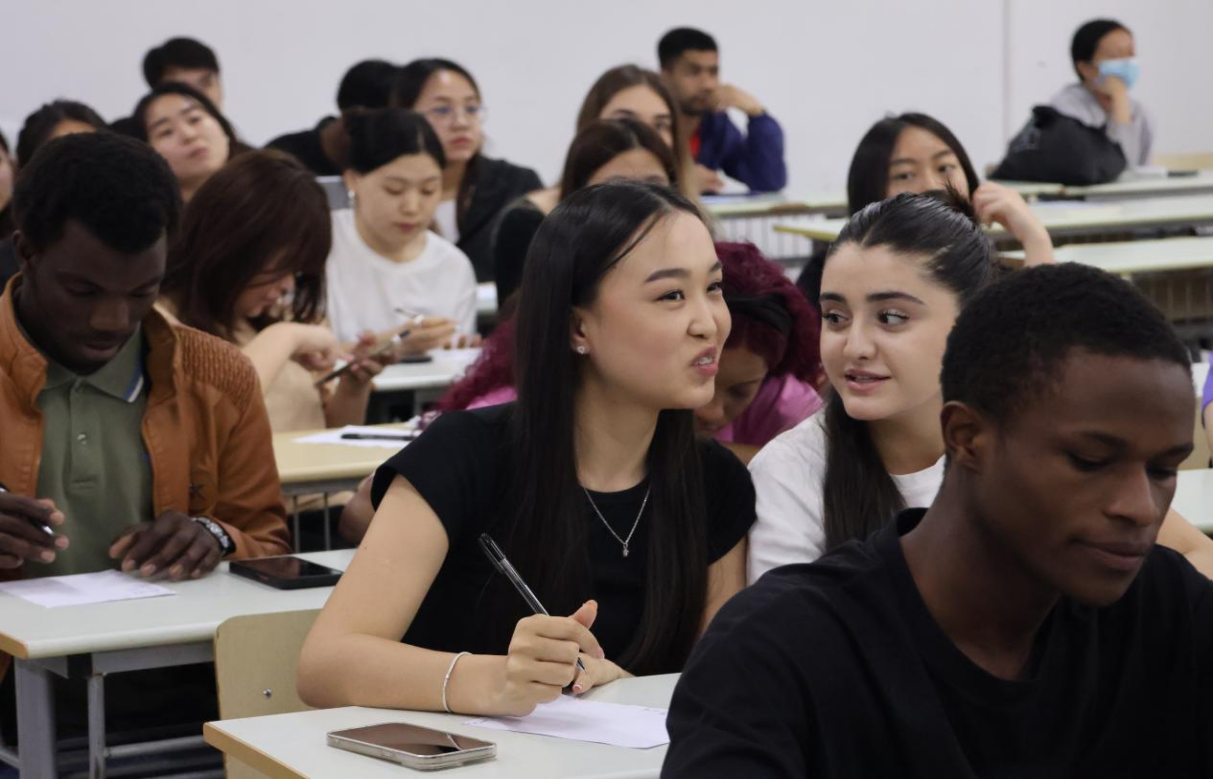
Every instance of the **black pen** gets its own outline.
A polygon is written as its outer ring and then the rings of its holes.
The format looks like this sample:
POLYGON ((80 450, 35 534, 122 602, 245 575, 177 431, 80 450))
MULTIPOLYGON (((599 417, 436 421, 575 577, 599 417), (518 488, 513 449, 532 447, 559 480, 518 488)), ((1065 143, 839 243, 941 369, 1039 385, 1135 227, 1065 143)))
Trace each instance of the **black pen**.
MULTIPOLYGON (((484 533, 479 536, 479 543, 483 551, 495 568, 509 579, 512 584, 535 614, 550 615, 518 573, 495 542, 488 534, 484 533)), ((584 673, 588 673, 579 656, 576 661, 577 667, 584 673)))
POLYGON ((343 433, 340 437, 344 440, 376 440, 407 441, 415 439, 418 433, 410 432, 405 432, 400 434, 376 433, 343 433))
MULTIPOLYGON (((55 537, 55 531, 47 524, 31 517, 23 516, 26 520, 36 528, 42 531, 51 537, 55 537)), ((9 493, 10 491, 0 482, 0 493, 9 493)))

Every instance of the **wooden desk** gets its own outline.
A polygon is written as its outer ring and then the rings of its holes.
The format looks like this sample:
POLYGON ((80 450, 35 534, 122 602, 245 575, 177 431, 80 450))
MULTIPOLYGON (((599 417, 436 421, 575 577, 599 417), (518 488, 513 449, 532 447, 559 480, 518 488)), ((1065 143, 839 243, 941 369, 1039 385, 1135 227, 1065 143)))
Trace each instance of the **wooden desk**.
POLYGON ((783 193, 756 195, 707 195, 702 198, 705 208, 711 216, 721 220, 823 214, 831 216, 841 216, 847 214, 847 199, 844 191, 811 193, 801 197, 789 196, 783 193))
POLYGON ((1085 186, 1065 186, 1060 194, 1064 197, 1082 199, 1089 201, 1105 201, 1203 194, 1213 194, 1213 171, 1203 169, 1195 176, 1119 180, 1105 184, 1085 186))
MULTIPOLYGON (((336 492, 353 488, 395 452, 387 447, 360 447, 337 444, 300 443, 299 439, 325 431, 298 431, 289 433, 281 433, 273 435, 273 448, 284 493, 290 495, 330 492, 336 492)), ((378 425, 386 430, 398 430, 402 425, 378 425)))
POLYGON ((374 380, 374 392, 410 391, 444 389, 458 380, 479 355, 481 350, 478 348, 468 349, 434 350, 430 352, 433 361, 425 363, 400 363, 386 367, 374 380))
MULTIPOLYGON (((658 777, 668 747, 639 750, 526 734, 505 732, 465 725, 474 716, 349 707, 207 723, 203 731, 206 742, 274 779, 317 777, 358 777, 362 779, 399 779, 412 773, 396 764, 326 746, 325 733, 334 730, 395 721, 419 725, 496 742, 498 755, 493 761, 452 769, 452 775, 504 779, 625 778, 658 777)), ((587 693, 587 699, 668 709, 678 675, 623 679, 587 693)))
MULTIPOLYGON (((19 760, 22 776, 56 777, 56 719, 52 688, 52 674, 67 678, 85 678, 88 686, 89 761, 94 777, 104 770, 105 752, 104 678, 105 674, 212 661, 214 631, 224 621, 234 616, 322 608, 333 588, 319 588, 288 591, 278 590, 229 573, 225 562, 214 573, 195 581, 162 584, 177 592, 177 596, 48 609, 0 592, 0 649, 14 656, 20 751, 3 755, 9 760, 19 760)), ((353 555, 354 549, 301 555, 307 559, 344 571, 353 555)), ((123 753, 117 748, 110 751, 116 755, 123 753)))

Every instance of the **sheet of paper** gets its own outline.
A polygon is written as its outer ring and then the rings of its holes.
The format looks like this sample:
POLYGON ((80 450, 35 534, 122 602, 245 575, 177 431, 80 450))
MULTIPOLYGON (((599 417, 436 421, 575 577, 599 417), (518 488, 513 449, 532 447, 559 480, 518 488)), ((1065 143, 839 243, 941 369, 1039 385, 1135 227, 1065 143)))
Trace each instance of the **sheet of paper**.
POLYGON ((174 591, 159 585, 140 580, 117 570, 109 570, 102 572, 23 580, 0 583, 0 590, 47 608, 82 605, 177 595, 174 591))
POLYGON ((332 444, 368 448, 383 448, 395 451, 400 449, 412 439, 402 437, 406 434, 414 432, 416 428, 389 428, 373 426, 348 426, 294 439, 296 443, 332 444), (373 438, 369 439, 352 439, 342 438, 346 434, 355 434, 385 436, 394 436, 394 439, 373 438))
POLYGON ((481 718, 469 721, 465 724, 492 729, 606 744, 635 749, 645 749, 668 744, 670 739, 665 725, 667 710, 636 706, 592 701, 563 695, 554 702, 539 705, 532 714, 522 717, 481 718))

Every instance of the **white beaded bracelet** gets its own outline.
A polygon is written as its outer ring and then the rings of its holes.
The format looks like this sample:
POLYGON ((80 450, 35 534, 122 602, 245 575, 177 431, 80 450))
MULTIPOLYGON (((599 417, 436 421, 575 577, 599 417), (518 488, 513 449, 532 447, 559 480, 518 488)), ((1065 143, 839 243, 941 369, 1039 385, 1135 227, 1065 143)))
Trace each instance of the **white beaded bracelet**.
POLYGON ((442 687, 442 703, 444 710, 448 713, 454 713, 450 708, 447 701, 447 687, 456 665, 463 656, 473 654, 467 651, 463 651, 455 655, 451 662, 445 675, 442 687))

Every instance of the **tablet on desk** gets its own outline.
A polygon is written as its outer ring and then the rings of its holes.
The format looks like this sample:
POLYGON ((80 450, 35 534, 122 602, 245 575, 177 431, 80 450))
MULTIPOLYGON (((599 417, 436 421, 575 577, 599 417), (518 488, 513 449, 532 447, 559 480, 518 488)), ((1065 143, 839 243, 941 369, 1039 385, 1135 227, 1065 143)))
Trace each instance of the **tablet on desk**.
POLYGON ((230 562, 229 567, 230 573, 255 580, 278 589, 297 589, 334 586, 341 577, 341 571, 289 555, 230 562))

